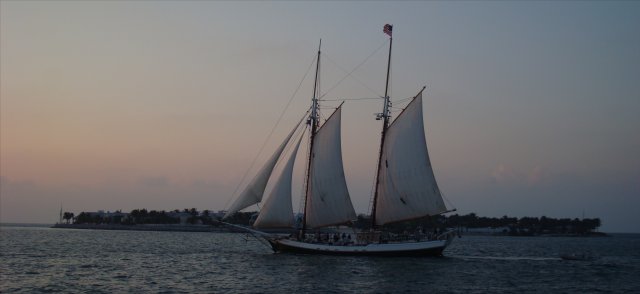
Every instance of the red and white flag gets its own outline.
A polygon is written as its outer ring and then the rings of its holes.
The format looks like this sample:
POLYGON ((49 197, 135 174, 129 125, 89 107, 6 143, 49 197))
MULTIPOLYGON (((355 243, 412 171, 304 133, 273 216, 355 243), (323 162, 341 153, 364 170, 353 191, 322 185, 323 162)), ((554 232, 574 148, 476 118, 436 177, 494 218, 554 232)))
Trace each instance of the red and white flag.
POLYGON ((383 27, 383 32, 391 37, 392 37, 392 30, 393 26, 389 24, 385 24, 384 29, 383 27))

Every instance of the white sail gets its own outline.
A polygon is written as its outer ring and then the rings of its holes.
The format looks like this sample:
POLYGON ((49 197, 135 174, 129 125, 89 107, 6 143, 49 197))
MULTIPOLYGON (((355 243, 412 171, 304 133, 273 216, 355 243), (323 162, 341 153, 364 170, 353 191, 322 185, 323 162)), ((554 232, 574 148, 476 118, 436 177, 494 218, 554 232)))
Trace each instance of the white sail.
POLYGON ((294 218, 291 197, 291 190, 293 170, 295 160, 302 137, 301 136, 291 154, 290 154, 286 164, 268 197, 267 197, 253 226, 256 228, 272 228, 293 227, 294 222, 294 218))
POLYGON ((338 108, 317 132, 314 139, 310 170, 310 179, 308 185, 309 192, 307 200, 306 216, 306 225, 311 228, 342 224, 347 222, 356 218, 356 214, 350 199, 344 174, 341 149, 341 108, 338 108))
POLYGON ((436 182, 427 151, 423 122, 422 99, 421 92, 388 128, 386 133, 380 165, 378 187, 378 195, 376 203, 376 225, 382 225, 388 223, 417 218, 444 212, 446 208, 436 182))
POLYGON ((260 202, 264 193, 268 181, 278 160, 298 126, 296 123, 296 126, 289 134, 278 148, 243 191, 235 200, 229 208, 224 218, 226 218, 245 208, 260 202))

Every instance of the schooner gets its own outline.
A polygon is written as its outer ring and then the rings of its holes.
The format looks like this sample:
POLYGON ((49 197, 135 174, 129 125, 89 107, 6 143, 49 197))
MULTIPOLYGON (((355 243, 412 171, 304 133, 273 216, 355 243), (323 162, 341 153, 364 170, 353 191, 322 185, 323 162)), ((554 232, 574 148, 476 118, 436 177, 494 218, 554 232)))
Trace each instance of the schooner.
POLYGON ((376 255, 441 255, 443 250, 453 241, 454 233, 450 231, 428 238, 397 241, 381 230, 382 225, 450 212, 445 205, 434 175, 428 154, 423 123, 422 90, 414 96, 403 111, 392 122, 390 111, 391 102, 388 94, 392 41, 392 25, 386 24, 383 31, 390 39, 383 110, 376 118, 383 121, 371 217, 371 225, 369 230, 358 232, 353 240, 333 239, 326 234, 321 235, 317 230, 321 228, 348 224, 357 218, 348 191, 343 166, 341 146, 341 104, 321 126, 318 111, 318 75, 321 51, 319 47, 316 62, 316 74, 311 106, 307 119, 309 142, 309 149, 305 183, 304 211, 298 233, 287 236, 268 233, 261 230, 272 228, 293 228, 294 224, 291 194, 292 176, 296 155, 306 128, 301 128, 302 120, 297 124, 251 181, 231 204, 224 219, 245 208, 260 203, 262 207, 252 229, 243 228, 267 240, 275 252, 293 252, 315 254, 376 255), (269 195, 263 195, 270 178, 274 181, 269 195), (277 162, 284 164, 278 176, 273 174, 277 162), (282 158, 287 146, 291 150, 286 158, 282 158))

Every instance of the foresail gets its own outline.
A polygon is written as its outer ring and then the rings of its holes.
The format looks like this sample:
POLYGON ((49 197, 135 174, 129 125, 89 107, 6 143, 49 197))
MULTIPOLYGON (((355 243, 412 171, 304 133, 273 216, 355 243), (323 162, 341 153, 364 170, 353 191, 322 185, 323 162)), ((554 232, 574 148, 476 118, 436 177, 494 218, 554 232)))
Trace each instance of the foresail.
POLYGON ((302 137, 301 135, 296 145, 289 157, 286 164, 272 190, 267 197, 253 226, 256 228, 274 228, 293 227, 294 220, 291 196, 291 191, 293 170, 295 159, 302 137))
POLYGON ((389 127, 386 133, 379 173, 378 190, 378 196, 376 204, 376 225, 381 225, 393 222, 412 219, 444 212, 446 208, 436 182, 427 151, 423 122, 422 99, 421 92, 407 107, 389 127))
POLYGON ((245 208, 260 202, 264 193, 267 183, 276 164, 287 144, 293 135, 298 126, 298 123, 274 153, 251 181, 233 202, 224 218, 226 218, 245 208))
POLYGON ((342 224, 347 222, 356 218, 356 214, 350 199, 346 183, 343 166, 341 148, 341 108, 338 108, 317 132, 314 139, 313 153, 311 160, 310 174, 308 186, 309 192, 307 200, 306 219, 306 225, 311 228, 342 224))

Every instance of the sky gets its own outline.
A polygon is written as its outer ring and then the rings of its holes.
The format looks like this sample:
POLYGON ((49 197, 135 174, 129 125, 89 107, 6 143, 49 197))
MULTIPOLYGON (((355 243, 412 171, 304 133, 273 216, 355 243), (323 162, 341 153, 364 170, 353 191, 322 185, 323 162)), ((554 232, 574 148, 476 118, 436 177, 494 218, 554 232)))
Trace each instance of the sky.
MULTIPOLYGON (((482 2, 358 1, 352 2, 80 1, 0 1, 0 222, 55 223, 60 207, 71 212, 144 208, 160 210, 191 208, 218 210, 226 208, 237 189, 252 176, 309 107, 312 93, 314 56, 322 38, 321 83, 323 114, 326 118, 339 99, 383 97, 389 39, 381 31, 386 22, 394 25, 390 98, 397 101, 413 96, 424 86, 425 133, 433 167, 448 207, 485 216, 600 217, 605 232, 640 232, 640 78, 640 2, 595 2, 482 2)), ((374 114, 381 111, 381 99, 348 100, 342 108, 342 139, 345 174, 356 212, 368 212, 381 128, 374 114)), ((298 209, 301 190, 294 177, 294 209, 298 209)))

